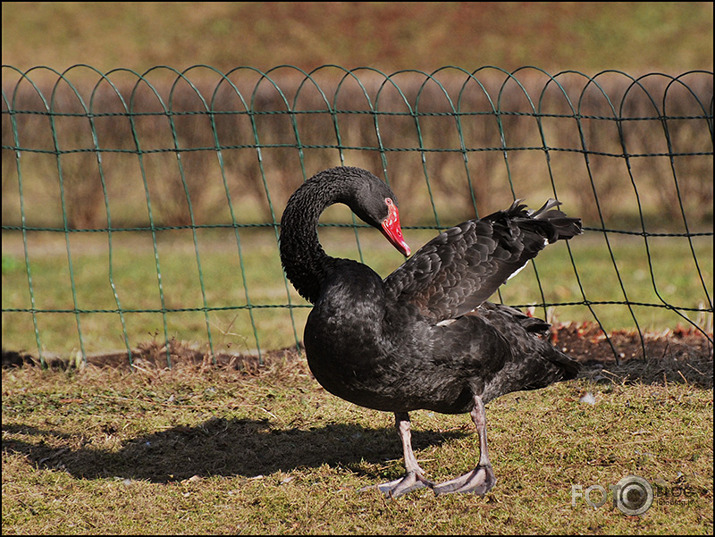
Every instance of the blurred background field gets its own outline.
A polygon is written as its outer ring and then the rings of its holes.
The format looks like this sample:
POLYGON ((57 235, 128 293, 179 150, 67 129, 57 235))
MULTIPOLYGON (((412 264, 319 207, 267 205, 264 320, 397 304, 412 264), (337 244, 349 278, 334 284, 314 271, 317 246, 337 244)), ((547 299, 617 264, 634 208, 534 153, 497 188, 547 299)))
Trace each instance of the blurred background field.
POLYGON ((322 2, 208 2, 196 3, 126 2, 103 3, 65 2, 40 3, 4 2, 2 12, 2 62, 23 69, 45 64, 59 70, 84 62, 104 72, 121 66, 141 72, 156 65, 169 65, 181 70, 195 64, 208 64, 225 71, 244 64, 263 70, 288 63, 309 70, 328 63, 351 68, 366 66, 387 71, 403 69, 433 70, 444 65, 457 65, 469 70, 491 64, 509 71, 528 64, 553 72, 571 68, 592 74, 605 69, 625 70, 637 75, 656 70, 674 74, 694 69, 713 69, 713 5, 708 2, 402 2, 322 2))

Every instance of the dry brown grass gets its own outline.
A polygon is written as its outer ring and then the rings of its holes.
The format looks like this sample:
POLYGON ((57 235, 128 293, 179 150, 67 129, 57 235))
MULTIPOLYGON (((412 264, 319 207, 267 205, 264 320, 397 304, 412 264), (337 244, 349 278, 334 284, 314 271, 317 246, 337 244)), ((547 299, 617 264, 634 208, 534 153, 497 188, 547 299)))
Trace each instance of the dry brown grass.
MULTIPOLYGON (((535 392, 514 393, 491 402, 488 409, 491 452, 499 483, 484 499, 469 494, 436 498, 425 490, 391 502, 376 492, 357 493, 360 488, 398 477, 403 470, 399 445, 390 415, 352 406, 326 393, 312 378, 302 357, 289 352, 273 356, 263 366, 245 369, 179 362, 170 370, 145 363, 132 373, 123 368, 89 366, 80 371, 44 371, 37 368, 3 369, 3 533, 256 533, 415 533, 422 534, 527 533, 675 533, 712 533, 712 391, 687 380, 693 374, 687 363, 671 363, 683 376, 639 376, 635 360, 626 374, 601 369, 599 374, 535 392), (608 503, 597 510, 587 505, 582 497, 572 495, 572 486, 613 485, 626 475, 639 475, 651 482, 656 494, 653 505, 643 517, 627 517, 608 503), (579 402, 589 392, 594 404, 579 402)), ((430 476, 440 481, 468 469, 476 457, 476 440, 468 416, 446 416, 422 411, 413 413, 414 443, 418 459, 430 476)), ((690 363, 702 371, 705 361, 690 363)))

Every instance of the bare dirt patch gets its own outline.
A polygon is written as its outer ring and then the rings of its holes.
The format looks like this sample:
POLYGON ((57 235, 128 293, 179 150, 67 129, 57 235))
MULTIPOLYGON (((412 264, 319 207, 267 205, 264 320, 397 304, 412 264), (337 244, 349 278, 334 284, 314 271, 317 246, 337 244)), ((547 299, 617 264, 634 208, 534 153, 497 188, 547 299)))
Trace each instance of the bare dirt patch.
MULTIPOLYGON (((607 338, 596 323, 567 323, 554 326, 552 330, 552 342, 583 364, 580 376, 597 380, 608 378, 615 382, 639 382, 649 384, 686 383, 705 388, 713 389, 713 353, 712 334, 705 335, 694 328, 681 328, 655 333, 640 334, 633 331, 614 331, 607 338)), ((265 352, 261 355, 220 352, 213 356, 185 342, 173 341, 167 346, 152 341, 139 344, 132 352, 131 360, 126 350, 87 356, 87 364, 99 367, 126 368, 130 366, 138 368, 166 368, 178 365, 191 365, 226 368, 257 375, 265 367, 277 363, 304 360, 303 352, 293 347, 265 352)), ((27 353, 2 349, 2 368, 27 365, 39 365, 38 359, 27 353)), ((77 365, 74 361, 60 356, 49 355, 44 357, 49 368, 66 369, 77 365)))
POLYGON ((552 339, 556 345, 583 364, 581 376, 598 379, 606 375, 628 382, 640 382, 650 384, 661 384, 669 382, 684 382, 705 388, 713 388, 713 354, 712 333, 707 337, 694 328, 681 328, 655 333, 640 334, 633 331, 613 331, 607 339, 596 323, 570 323, 558 326, 553 332, 552 339))

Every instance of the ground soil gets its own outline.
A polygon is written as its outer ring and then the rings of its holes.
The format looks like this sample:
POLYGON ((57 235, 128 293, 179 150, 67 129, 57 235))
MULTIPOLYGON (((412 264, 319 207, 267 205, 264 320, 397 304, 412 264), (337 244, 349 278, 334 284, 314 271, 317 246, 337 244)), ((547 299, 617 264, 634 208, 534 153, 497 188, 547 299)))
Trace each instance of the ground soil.
POLYGON ((641 382, 651 384, 662 384, 670 382, 688 383, 705 388, 713 389, 713 334, 706 335, 694 328, 681 328, 655 333, 640 334, 633 331, 614 331, 607 338, 596 323, 571 323, 560 325, 553 331, 552 339, 557 346, 583 364, 581 376, 597 379, 607 377, 624 382, 641 382))
MULTIPOLYGON (((706 335, 693 327, 642 334, 632 331, 614 331, 607 337, 596 323, 566 323, 553 326, 551 336, 553 343, 582 364, 580 376, 598 381, 606 379, 616 382, 639 382, 651 384, 662 384, 670 382, 686 383, 705 388, 713 389, 713 335, 706 335)), ((132 352, 131 363, 137 367, 158 367, 186 363, 200 364, 209 367, 215 366, 241 370, 247 373, 259 373, 261 368, 276 361, 304 360, 302 352, 295 347, 265 352, 261 355, 220 353, 212 357, 192 346, 181 342, 171 341, 168 354, 164 345, 152 341, 138 345, 132 352)), ((131 361, 126 351, 87 356, 87 364, 102 367, 128 367, 131 361)), ((38 365, 38 360, 30 354, 2 349, 2 367, 16 367, 26 365, 38 365)), ((44 356, 48 367, 63 369, 77 365, 69 360, 56 356, 44 356)))

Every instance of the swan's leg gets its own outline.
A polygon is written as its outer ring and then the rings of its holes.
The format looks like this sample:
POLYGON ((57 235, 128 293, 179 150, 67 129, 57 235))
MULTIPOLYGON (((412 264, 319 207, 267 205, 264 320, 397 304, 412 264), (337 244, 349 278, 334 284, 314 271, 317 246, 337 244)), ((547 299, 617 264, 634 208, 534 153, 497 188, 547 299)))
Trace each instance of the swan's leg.
POLYGON ((479 495, 484 495, 495 485, 496 480, 488 455, 486 431, 486 416, 484 404, 479 396, 474 397, 475 405, 471 412, 471 416, 476 427, 479 438, 480 446, 480 455, 478 464, 476 468, 470 472, 460 477, 434 486, 433 489, 437 495, 446 493, 459 492, 473 492, 479 495))
POLYGON ((433 488, 433 483, 424 478, 424 472, 420 467, 413 452, 411 444, 411 426, 408 413, 395 413, 396 427, 402 443, 406 470, 406 474, 401 478, 384 484, 378 485, 379 490, 387 496, 395 498, 408 493, 414 490, 427 486, 433 488))

